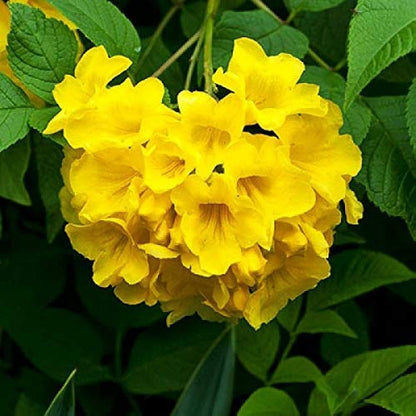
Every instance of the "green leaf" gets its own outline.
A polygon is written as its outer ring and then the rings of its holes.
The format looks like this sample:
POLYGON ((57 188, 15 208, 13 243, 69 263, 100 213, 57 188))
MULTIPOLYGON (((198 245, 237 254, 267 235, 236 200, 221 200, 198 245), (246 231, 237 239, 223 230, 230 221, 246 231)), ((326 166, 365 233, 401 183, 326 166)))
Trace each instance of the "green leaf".
POLYGON ((99 364, 104 352, 104 344, 101 335, 87 319, 66 309, 47 308, 39 310, 33 309, 30 313, 15 320, 14 325, 8 328, 8 333, 21 349, 26 356, 35 366, 55 380, 62 381, 67 377, 68 372, 74 368, 78 368, 77 382, 84 384, 110 380, 109 372, 99 364))
POLYGON ((262 46, 268 55, 275 55, 281 52, 287 52, 301 58, 305 55, 308 49, 308 39, 299 31, 286 25, 281 24, 266 12, 262 10, 257 10, 253 11, 245 11, 241 12, 227 11, 223 13, 219 22, 215 27, 213 41, 213 68, 228 67, 228 62, 231 56, 233 47, 233 41, 240 37, 249 37, 259 42, 262 46))
POLYGON ((284 391, 269 387, 264 387, 257 390, 247 399, 238 412, 237 416, 299 416, 299 413, 291 397, 284 391))
POLYGON ((274 321, 264 325, 257 331, 248 325, 243 319, 236 328, 236 352, 240 361, 249 372, 263 381, 267 380, 267 374, 269 369, 274 362, 278 350, 280 337, 278 324, 274 321))
MULTIPOLYGON (((46 128, 49 122, 60 110, 60 107, 49 107, 36 109, 32 113, 29 122, 30 126, 32 127, 40 133, 43 134, 43 132, 46 128)), ((58 144, 62 146, 68 145, 65 139, 63 136, 62 131, 54 134, 44 136, 49 138, 58 144)))
POLYGON ((376 405, 402 416, 413 416, 416 408, 416 374, 414 373, 401 377, 386 387, 370 398, 365 401, 367 402, 376 405))
MULTIPOLYGON (((308 66, 302 77, 302 82, 318 84, 320 87, 320 95, 335 102, 342 109, 344 101, 345 89, 345 80, 339 74, 314 66, 308 66)), ((361 98, 357 98, 352 104, 347 111, 343 111, 344 125, 341 129, 340 133, 346 133, 352 136, 355 143, 360 144, 367 135, 371 121, 371 112, 368 107, 364 104, 361 98)))
POLYGON ((296 299, 288 302, 288 304, 279 312, 277 316, 277 320, 281 326, 289 332, 293 332, 298 322, 303 302, 303 297, 299 297, 296 299))
POLYGON ((188 320, 177 324, 171 328, 157 328, 147 330, 138 335, 133 346, 127 370, 122 379, 122 383, 126 389, 134 393, 147 394, 153 394, 170 391, 177 391, 183 388, 209 347, 218 336, 222 329, 220 325, 188 320))
POLYGON ((76 284, 77 291, 84 306, 92 317, 102 324, 115 330, 146 327, 157 321, 161 320, 165 315, 158 306, 153 307, 149 307, 145 305, 126 305, 116 298, 111 288, 105 289, 97 286, 93 281, 91 277, 91 266, 90 262, 80 260, 75 264, 76 284))
POLYGON ((0 414, 3 416, 14 416, 13 410, 15 406, 16 402, 18 398, 18 391, 16 383, 14 379, 4 374, 0 370, 0 392, 1 390, 0 399, 0 414))
POLYGON ((304 316, 297 327, 296 332, 299 333, 309 333, 313 334, 320 333, 331 333, 343 335, 349 337, 356 338, 357 336, 355 333, 339 314, 332 310, 315 311, 308 311, 304 316))
POLYGON ((351 22, 349 34, 348 61, 349 66, 345 100, 345 107, 348 108, 356 97, 364 87, 384 69, 396 60, 414 50, 416 46, 416 3, 405 0, 398 0, 393 2, 389 0, 359 0, 356 8, 357 12, 351 22))
POLYGON ((53 400, 51 404, 45 413, 45 416, 75 416, 75 397, 74 378, 77 371, 75 368, 69 376, 66 381, 53 400))
POLYGON ((41 405, 27 396, 26 394, 22 393, 19 397, 15 410, 14 416, 44 416, 46 408, 41 405))
POLYGON ((335 7, 342 3, 345 0, 288 0, 288 4, 290 9, 294 9, 298 11, 309 11, 316 12, 321 11, 335 7))
POLYGON ((20 4, 13 3, 9 6, 12 13, 11 31, 8 36, 8 44, 7 48, 10 66, 15 74, 28 89, 46 101, 52 103, 54 102, 52 91, 55 85, 63 80, 65 74, 73 73, 76 58, 78 51, 78 44, 72 31, 63 23, 54 19, 47 19, 39 9, 20 4))
POLYGON ((354 355, 367 351, 370 347, 367 318, 365 314, 357 304, 355 301, 349 301, 342 304, 337 308, 337 312, 341 315, 358 336, 356 339, 347 339, 343 336, 334 334, 324 334, 321 340, 321 355, 330 365, 334 365, 339 362, 348 357, 354 355))
POLYGON ((24 182, 24 177, 28 167, 31 152, 29 139, 25 139, 19 141, 4 151, 0 152, 0 197, 2 197, 23 205, 30 205, 31 203, 30 197, 26 189, 24 182))
POLYGON ((415 57, 414 53, 403 57, 391 64, 391 65, 381 72, 378 78, 384 81, 398 83, 411 83, 416 76, 416 65, 414 61, 415 57))
POLYGON ((405 115, 406 108, 404 97, 378 97, 365 100, 373 114, 373 120, 368 134, 361 147, 363 156, 363 167, 357 178, 365 187, 370 200, 383 211, 392 216, 399 216, 405 220, 413 237, 416 238, 416 194, 413 190, 416 186, 416 159, 409 141, 405 115))
POLYGON ((59 192, 63 186, 63 182, 60 170, 62 163, 63 155, 62 148, 57 144, 41 136, 36 135, 34 142, 34 151, 36 159, 40 195, 46 211, 46 229, 48 242, 52 242, 56 235, 62 228, 64 224, 64 220, 61 213, 60 205, 59 192))
POLYGON ((119 9, 110 2, 106 0, 50 0, 50 2, 78 27, 83 33, 88 38, 96 45, 103 45, 111 56, 118 55, 122 55, 131 59, 133 63, 133 68, 137 61, 141 48, 140 39, 132 23, 121 13, 119 9))
POLYGON ((286 383, 296 383, 317 382, 324 377, 318 367, 311 361, 307 358, 302 356, 297 356, 288 358, 281 362, 276 370, 273 374, 270 381, 271 384, 286 383))
POLYGON ((332 257, 332 276, 319 284, 317 288, 312 291, 308 294, 308 309, 324 309, 355 297, 384 285, 397 283, 416 278, 416 274, 410 270, 404 265, 395 259, 384 254, 365 250, 349 250, 332 257))
POLYGON ((189 3, 185 3, 181 11, 180 20, 181 25, 184 35, 189 38, 200 29, 201 26, 205 17, 206 9, 206 1, 198 1, 189 3))
POLYGON ((410 143, 413 148, 414 152, 416 152, 416 78, 410 87, 407 99, 406 109, 407 123, 409 129, 410 139, 410 143))
POLYGON ((356 4, 356 0, 348 0, 334 8, 319 12, 309 13, 301 13, 295 18, 294 23, 298 29, 308 37, 311 48, 315 51, 326 61, 334 66, 346 56, 346 47, 349 24, 352 16, 352 10, 356 4))
POLYGON ((18 87, 5 75, 0 72, 0 152, 4 150, 21 139, 26 136, 29 131, 28 121, 30 116, 34 109, 30 101, 24 92, 18 87))
POLYGON ((235 363, 235 358, 231 331, 227 328, 212 344, 199 363, 187 384, 178 401, 172 413, 172 416, 185 416, 197 414, 200 416, 229 416, 233 395, 232 393, 235 363))

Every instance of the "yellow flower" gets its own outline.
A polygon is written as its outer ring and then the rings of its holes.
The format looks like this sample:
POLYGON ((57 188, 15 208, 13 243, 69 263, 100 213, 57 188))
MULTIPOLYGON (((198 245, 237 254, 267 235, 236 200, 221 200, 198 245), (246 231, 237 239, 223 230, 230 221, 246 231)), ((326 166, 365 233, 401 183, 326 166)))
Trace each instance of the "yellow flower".
POLYGON ((244 38, 235 39, 233 54, 226 73, 220 67, 213 77, 215 83, 226 88, 247 101, 246 124, 253 124, 257 123, 266 130, 272 130, 278 128, 284 123, 286 116, 299 113, 324 116, 327 109, 326 102, 318 95, 319 87, 312 84, 296 84, 304 70, 304 64, 298 59, 288 54, 282 53, 276 56, 268 57, 260 45, 252 39, 244 38))
POLYGON ((190 152, 196 152, 197 162, 196 173, 205 179, 210 175, 215 167, 223 162, 223 154, 225 149, 240 138, 244 125, 244 102, 232 93, 218 102, 206 93, 202 92, 196 92, 182 91, 178 96, 178 104, 181 115, 181 122, 171 125, 169 132, 173 139, 177 141, 180 147, 190 152))
POLYGON ((77 118, 82 116, 85 112, 95 107, 95 98, 104 92, 109 82, 124 71, 131 65, 131 61, 127 58, 122 56, 109 57, 104 47, 100 46, 89 50, 82 56, 75 69, 75 76, 70 75, 66 75, 63 81, 55 86, 53 93, 55 99, 61 110, 50 122, 44 132, 44 134, 52 134, 64 129, 68 121, 73 117, 77 118))
POLYGON ((227 177, 223 175, 214 173, 209 185, 197 176, 191 176, 180 186, 172 191, 172 199, 176 211, 181 217, 180 227, 184 241, 191 252, 199 257, 201 269, 210 274, 223 275, 232 264, 242 259, 242 249, 248 248, 254 245, 260 240, 266 240, 266 233, 263 219, 261 213, 254 208, 250 200, 243 196, 238 198, 236 193, 227 177))
POLYGON ((297 115, 289 117, 283 126, 276 131, 282 143, 290 146, 290 158, 292 163, 309 174, 311 178, 311 184, 320 195, 329 202, 336 205, 346 196, 347 182, 345 178, 357 175, 361 167, 361 151, 354 143, 350 135, 340 135, 338 131, 342 125, 342 116, 339 107, 332 102, 328 102, 328 114, 324 117, 315 117, 307 115, 297 115))
POLYGON ((150 271, 148 257, 161 258, 172 258, 178 254, 167 248, 151 242, 151 231, 135 217, 127 223, 121 219, 109 218, 90 224, 81 225, 67 224, 66 232, 70 239, 72 246, 80 253, 89 259, 94 260, 93 273, 94 282, 98 285, 104 287, 111 285, 115 286, 124 281, 129 284, 136 284, 149 275, 150 271))

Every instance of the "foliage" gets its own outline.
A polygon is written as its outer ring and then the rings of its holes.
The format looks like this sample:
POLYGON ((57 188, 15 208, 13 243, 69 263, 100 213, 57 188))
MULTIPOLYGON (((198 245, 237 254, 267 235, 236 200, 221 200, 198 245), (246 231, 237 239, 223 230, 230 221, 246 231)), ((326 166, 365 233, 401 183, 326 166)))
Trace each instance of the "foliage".
POLYGON ((42 1, 9 1, 10 16, 0 8, 0 82, 0 412, 1 416, 138 415, 254 415, 310 416, 416 414, 416 340, 411 321, 416 305, 416 191, 416 76, 414 52, 416 48, 416 3, 412 0, 203 0, 138 2, 131 0, 50 0, 47 8, 42 1), (330 258, 332 275, 308 293, 291 302, 269 323, 256 331, 244 321, 235 324, 211 323, 192 317, 167 328, 166 315, 158 307, 128 306, 118 301, 109 290, 93 285, 89 263, 73 251, 63 231, 59 194, 63 184, 60 172, 66 140, 60 133, 41 135, 51 119, 59 112, 53 87, 73 72, 82 52, 96 45, 104 45, 111 56, 122 54, 133 62, 126 75, 135 83, 155 73, 166 85, 164 104, 177 108, 176 94, 183 89, 213 89, 209 74, 229 63, 235 38, 248 37, 258 41, 269 55, 287 52, 303 59, 307 67, 301 81, 320 85, 320 94, 342 107, 344 122, 342 133, 350 134, 363 153, 362 171, 350 184, 364 204, 364 218, 356 228, 344 223, 338 228, 330 258), (9 17, 11 25, 2 33, 9 17))

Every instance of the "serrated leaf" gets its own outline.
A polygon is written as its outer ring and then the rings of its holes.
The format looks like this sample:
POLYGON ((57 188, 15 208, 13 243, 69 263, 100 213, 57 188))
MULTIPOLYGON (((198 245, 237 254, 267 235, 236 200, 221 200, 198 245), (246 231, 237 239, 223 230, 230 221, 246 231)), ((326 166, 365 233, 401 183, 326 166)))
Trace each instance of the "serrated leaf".
POLYGON ((34 109, 30 101, 24 92, 18 87, 5 75, 0 72, 0 152, 4 150, 21 139, 26 136, 29 131, 28 121, 34 109))
POLYGON ((75 397, 74 378, 77 371, 75 368, 72 372, 67 379, 64 384, 55 397, 46 412, 44 416, 75 416, 75 397))
POLYGON ((413 416, 416 408, 416 374, 414 373, 399 378, 373 396, 366 400, 366 402, 376 405, 402 416, 413 416))
POLYGON ((312 291, 308 294, 308 309, 324 309, 355 297, 379 287, 385 285, 402 282, 416 278, 416 274, 407 268, 406 266, 395 259, 384 254, 365 250, 349 250, 332 257, 332 274, 328 279, 320 283, 317 288, 312 291))
POLYGON ((8 37, 8 44, 7 48, 10 66, 15 74, 28 89, 47 102, 54 103, 52 91, 56 83, 61 82, 65 74, 73 73, 76 58, 78 51, 78 44, 72 31, 63 23, 54 19, 49 19, 38 9, 13 2, 10 6, 12 15, 11 28, 8 37))
POLYGON ((40 194, 46 213, 46 226, 47 238, 49 242, 53 241, 58 232, 62 229, 64 222, 61 212, 60 205, 59 192, 63 186, 63 182, 60 170, 62 164, 63 154, 61 146, 41 136, 35 136, 34 145, 34 150, 36 161, 40 194))
POLYGON ((288 2, 290 9, 294 9, 298 11, 307 11, 316 12, 321 11, 335 7, 342 3, 345 0, 289 0, 288 2))
POLYGON ((414 50, 416 46, 416 3, 408 0, 397 0, 393 2, 389 0, 359 0, 356 8, 357 12, 351 22, 348 43, 348 62, 349 66, 345 98, 345 107, 348 108, 356 97, 364 87, 384 69, 396 60, 414 50))
POLYGON ((122 55, 131 59, 133 63, 133 68, 129 69, 134 73, 134 66, 137 62, 141 47, 140 39, 136 30, 131 22, 120 11, 117 7, 107 0, 50 0, 50 2, 78 27, 83 33, 88 38, 96 45, 103 45, 111 56, 116 55, 122 55))
POLYGON ((31 203, 30 197, 26 189, 24 182, 24 177, 28 167, 29 163, 31 149, 29 139, 28 138, 19 141, 0 153, 0 197, 2 197, 23 205, 30 205, 31 203))
POLYGON ((296 330, 297 333, 309 333, 313 334, 320 333, 331 333, 338 334, 354 338, 358 337, 341 316, 334 311, 327 309, 329 310, 317 311, 308 311, 299 323, 296 330))
MULTIPOLYGON (((50 107, 35 109, 32 113, 29 120, 29 125, 43 135, 43 132, 46 128, 50 121, 60 110, 60 108, 54 106, 50 107)), ((63 147, 68 144, 63 136, 62 132, 58 132, 51 135, 44 135, 56 143, 63 147)))
POLYGON ((299 413, 291 397, 284 391, 269 387, 264 387, 257 390, 247 399, 238 412, 236 416, 299 416, 299 413))
POLYGON ((172 413, 172 416, 185 416, 197 414, 200 416, 229 416, 233 394, 233 386, 235 359, 233 343, 231 331, 227 329, 216 339, 202 358, 187 384, 178 401, 172 413))
POLYGON ((139 334, 134 343, 126 373, 122 378, 122 382, 125 388, 133 393, 154 394, 169 391, 177 391, 183 388, 211 344, 218 336, 222 329, 220 325, 198 322, 187 321, 176 324, 173 328, 157 329, 150 329, 139 334))
MULTIPOLYGON (((343 109, 345 90, 345 80, 339 74, 314 66, 308 66, 302 77, 302 82, 318 84, 320 87, 320 95, 335 102, 339 106, 343 109)), ((360 144, 367 135, 371 121, 371 112, 367 106, 362 102, 361 98, 357 98, 347 111, 343 110, 344 125, 339 132, 346 133, 351 135, 356 144, 360 144)))
POLYGON ((278 324, 274 320, 267 325, 263 325, 257 332, 244 321, 241 321, 236 328, 236 352, 240 361, 249 372, 260 379, 265 381, 267 377, 267 373, 274 361, 278 350, 280 337, 278 324))
POLYGON ((409 129, 410 139, 410 143, 416 155, 416 79, 413 81, 408 93, 406 107, 407 124, 409 129))
POLYGON ((256 10, 254 11, 227 11, 223 13, 220 20, 215 27, 213 41, 213 67, 217 68, 221 66, 226 67, 231 56, 233 47, 233 41, 238 38, 243 36, 251 38, 259 42, 262 46, 268 55, 276 55, 282 52, 290 53, 300 58, 304 56, 308 49, 308 40, 300 31, 279 22, 263 10, 256 10))
POLYGON ((363 158, 363 167, 357 178, 365 187, 370 200, 383 211, 392 216, 399 216, 405 220, 413 237, 416 238, 416 160, 409 140, 405 114, 405 97, 387 97, 367 98, 366 102, 373 113, 373 120, 368 134, 361 147, 363 158))

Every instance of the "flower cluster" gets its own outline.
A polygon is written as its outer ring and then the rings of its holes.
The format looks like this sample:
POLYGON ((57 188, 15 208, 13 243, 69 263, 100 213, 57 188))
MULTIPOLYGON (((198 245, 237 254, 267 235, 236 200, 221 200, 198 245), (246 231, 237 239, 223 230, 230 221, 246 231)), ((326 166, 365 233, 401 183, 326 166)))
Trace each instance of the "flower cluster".
POLYGON ((50 134, 62 130, 70 146, 66 148, 62 170, 65 186, 61 192, 62 209, 67 222, 66 231, 74 248, 93 262, 93 280, 101 287, 113 286, 118 297, 127 304, 161 304, 164 311, 169 311, 168 324, 195 313, 206 319, 244 318, 255 328, 271 320, 285 304, 329 275, 328 253, 333 240, 333 229, 341 220, 339 205, 343 199, 348 222, 357 223, 363 208, 347 185, 361 167, 361 153, 349 135, 339 135, 342 117, 339 107, 320 97, 318 86, 298 82, 305 66, 299 59, 287 54, 268 57, 259 44, 247 37, 235 41, 232 58, 226 71, 219 68, 212 79, 229 93, 218 100, 206 93, 183 91, 178 95, 178 112, 163 104, 164 86, 157 78, 148 78, 135 85, 128 78, 119 85, 109 86, 110 82, 129 67, 131 61, 121 56, 109 57, 103 47, 96 47, 86 52, 77 65, 74 76, 67 75, 55 88, 54 96, 61 109, 44 132, 50 134))

